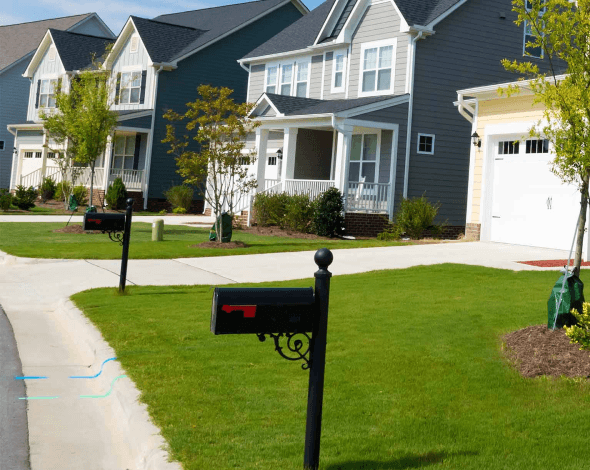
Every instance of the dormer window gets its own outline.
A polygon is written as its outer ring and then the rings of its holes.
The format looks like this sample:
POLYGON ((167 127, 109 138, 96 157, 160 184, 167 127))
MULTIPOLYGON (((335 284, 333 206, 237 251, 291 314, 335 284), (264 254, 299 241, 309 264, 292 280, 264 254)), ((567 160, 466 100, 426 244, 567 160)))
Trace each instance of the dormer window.
POLYGON ((362 59, 360 77, 360 87, 359 96, 365 96, 387 94, 393 93, 395 53, 396 39, 363 44, 361 48, 361 57, 362 59))
POLYGON ((130 52, 133 53, 137 52, 139 47, 139 37, 137 36, 133 36, 131 37, 130 46, 130 52))
POLYGON ((121 73, 119 103, 122 104, 138 104, 140 101, 140 95, 142 74, 139 70, 138 72, 125 72, 121 73))
POLYGON ((278 66, 268 66, 266 72, 266 92, 271 93, 276 93, 276 88, 277 76, 278 66))

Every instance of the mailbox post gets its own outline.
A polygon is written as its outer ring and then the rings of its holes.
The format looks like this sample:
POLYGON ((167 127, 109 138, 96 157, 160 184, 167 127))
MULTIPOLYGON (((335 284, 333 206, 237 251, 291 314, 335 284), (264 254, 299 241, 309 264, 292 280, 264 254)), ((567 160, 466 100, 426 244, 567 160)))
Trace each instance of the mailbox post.
POLYGON ((211 330, 214 334, 256 334, 260 341, 265 341, 267 335, 274 340, 275 349, 283 358, 293 361, 303 361, 302 369, 310 369, 304 460, 304 470, 318 470, 319 462, 327 330, 330 280, 331 274, 327 269, 333 261, 333 255, 326 247, 316 252, 314 259, 319 268, 315 275, 315 291, 311 288, 215 288, 212 305, 211 330), (286 345, 281 346, 281 340, 286 340, 286 345), (307 346, 300 337, 307 339, 307 346))

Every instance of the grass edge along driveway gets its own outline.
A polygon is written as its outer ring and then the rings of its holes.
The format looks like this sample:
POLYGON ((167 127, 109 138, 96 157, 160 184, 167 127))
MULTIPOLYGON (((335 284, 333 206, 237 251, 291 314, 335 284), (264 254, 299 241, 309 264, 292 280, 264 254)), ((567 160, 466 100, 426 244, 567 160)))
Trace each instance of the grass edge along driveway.
MULTIPOLYGON (((443 469, 586 469, 590 454, 587 437, 590 433, 590 387, 585 379, 523 379, 502 357, 500 335, 530 325, 546 322, 548 295, 559 274, 555 272, 518 272, 449 264, 332 277, 331 289, 321 459, 322 470, 438 468, 443 469)), ((181 462, 185 470, 227 469, 299 470, 302 466, 308 374, 299 365, 280 358, 270 340, 260 344, 255 335, 214 336, 209 330, 212 291, 209 286, 129 287, 129 295, 117 296, 112 289, 95 289, 71 297, 114 349, 122 365, 141 392, 141 398, 170 447, 171 456, 181 462)), ((256 285, 261 286, 313 287, 313 279, 256 285)))
MULTIPOLYGON (((191 257, 204 257, 302 251, 314 251, 323 247, 334 249, 406 245, 410 242, 381 241, 374 239, 364 240, 314 239, 316 240, 254 235, 235 229, 232 241, 243 241, 249 247, 232 249, 202 248, 192 246, 209 240, 209 229, 186 226, 168 225, 165 229, 163 242, 151 242, 152 225, 148 223, 137 222, 132 224, 129 259, 165 259, 191 257)), ((0 250, 14 256, 37 258, 78 259, 121 259, 121 248, 118 243, 113 243, 106 234, 72 233, 54 233, 55 229, 63 228, 66 223, 30 222, 0 222, 0 250)))

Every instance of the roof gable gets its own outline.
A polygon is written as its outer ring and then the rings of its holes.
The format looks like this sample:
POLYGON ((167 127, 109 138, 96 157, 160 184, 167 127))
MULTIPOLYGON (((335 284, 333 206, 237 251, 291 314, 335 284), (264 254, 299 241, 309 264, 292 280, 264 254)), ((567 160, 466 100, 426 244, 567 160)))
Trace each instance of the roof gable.
POLYGON ((464 2, 464 0, 394 0, 401 13, 409 25, 420 25, 425 26, 432 23, 458 4, 464 2))
POLYGON ((73 71, 86 69, 92 65, 92 58, 100 59, 104 54, 108 45, 114 43, 114 40, 93 36, 50 29, 50 31, 55 46, 66 71, 73 71))

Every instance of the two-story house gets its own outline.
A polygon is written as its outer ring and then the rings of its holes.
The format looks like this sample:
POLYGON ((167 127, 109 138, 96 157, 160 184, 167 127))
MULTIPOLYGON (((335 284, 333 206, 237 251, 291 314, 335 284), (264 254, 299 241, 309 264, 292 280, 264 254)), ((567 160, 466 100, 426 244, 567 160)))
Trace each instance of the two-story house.
MULTIPOLYGON (((97 163, 97 188, 105 190, 115 177, 121 177, 138 207, 160 209, 166 205, 164 191, 181 182, 173 155, 168 154, 169 145, 161 143, 166 134, 166 120, 162 117, 169 108, 184 113, 187 103, 197 98, 197 87, 202 83, 233 88, 235 101, 246 100, 248 74, 236 61, 247 52, 263 43, 308 12, 305 6, 297 0, 264 0, 252 2, 164 15, 149 20, 133 16, 129 18, 104 61, 103 67, 112 73, 113 85, 112 108, 119 113, 119 124, 103 159, 97 163)), ((35 106, 39 95, 39 108, 50 108, 55 104, 45 98, 53 88, 44 88, 46 82, 34 82, 41 78, 45 55, 51 49, 49 42, 40 44, 37 56, 40 60, 31 62, 28 73, 33 79, 30 90, 28 119, 41 126, 35 106)), ((21 183, 35 186, 46 172, 41 171, 34 175, 23 170, 25 161, 30 157, 31 143, 17 139, 19 156, 12 181, 11 188, 21 183)), ((203 203, 201 198, 195 202, 197 210, 202 210, 203 203)), ((35 145, 43 145, 43 136, 39 135, 35 145)), ((42 152, 39 157, 42 162, 44 157, 42 152)))
POLYGON ((8 124, 25 122, 27 118, 27 102, 29 95, 30 82, 22 76, 48 28, 85 34, 108 38, 116 37, 95 12, 86 14, 11 25, 0 26, 0 103, 0 188, 8 188, 10 184, 13 155, 15 151, 14 136, 7 129, 8 124))
POLYGON ((259 157, 252 169, 258 180, 258 191, 308 192, 313 195, 330 186, 337 186, 345 194, 347 227, 351 233, 377 232, 375 213, 391 216, 400 198, 425 195, 433 202, 440 202, 439 220, 448 222, 451 234, 465 231, 470 153, 470 125, 457 112, 453 104, 457 89, 514 79, 500 64, 500 59, 522 57, 526 30, 515 26, 510 0, 329 0, 241 59, 239 63, 249 70, 248 100, 257 104, 251 115, 262 124, 248 139, 249 148, 256 148, 259 157))

